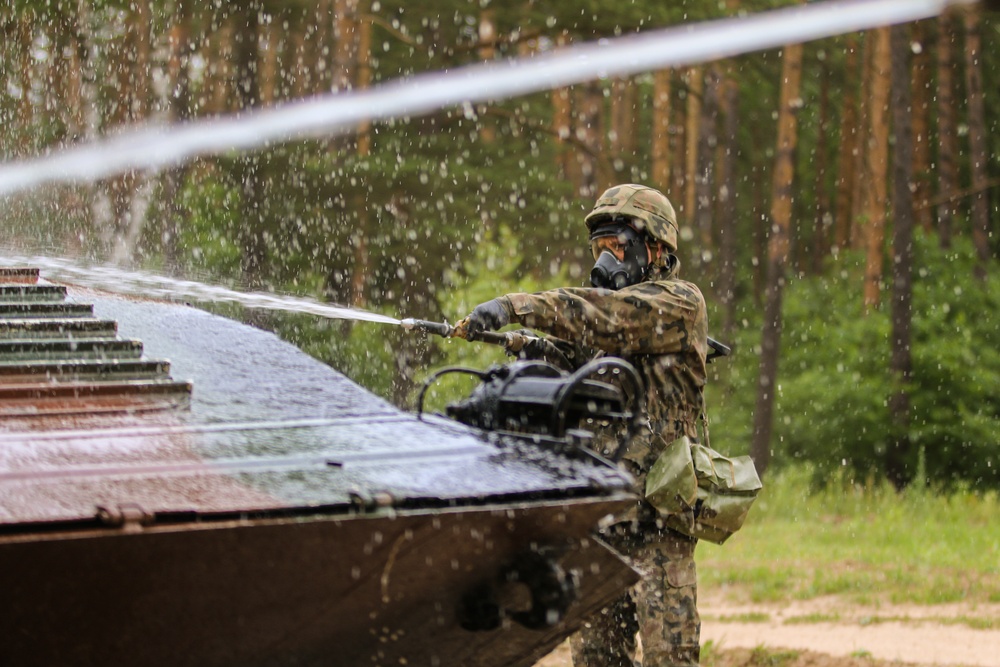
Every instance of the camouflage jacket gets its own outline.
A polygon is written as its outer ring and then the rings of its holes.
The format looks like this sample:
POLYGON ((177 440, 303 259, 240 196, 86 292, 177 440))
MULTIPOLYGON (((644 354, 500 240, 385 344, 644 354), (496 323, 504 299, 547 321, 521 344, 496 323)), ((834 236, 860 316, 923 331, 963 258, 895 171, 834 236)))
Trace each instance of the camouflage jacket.
MULTIPOLYGON (((512 320, 561 340, 555 342, 568 351, 576 368, 603 354, 625 359, 636 367, 642 378, 647 394, 648 427, 629 443, 624 457, 633 463, 633 472, 643 477, 663 448, 683 434, 696 437, 697 420, 703 407, 703 392, 706 380, 707 316, 704 298, 698 287, 654 266, 646 281, 616 291, 597 288, 560 288, 532 294, 512 293, 501 298, 512 320)), ((598 432, 598 447, 611 452, 618 433, 598 432)))

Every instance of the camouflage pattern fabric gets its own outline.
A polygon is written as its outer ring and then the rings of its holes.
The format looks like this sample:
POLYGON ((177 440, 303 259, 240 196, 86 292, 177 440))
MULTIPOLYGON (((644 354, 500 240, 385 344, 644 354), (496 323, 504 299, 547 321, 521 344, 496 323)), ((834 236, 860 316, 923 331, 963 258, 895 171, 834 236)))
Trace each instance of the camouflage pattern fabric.
POLYGON ((644 576, 631 592, 588 619, 584 627, 571 638, 573 662, 577 667, 629 667, 640 664, 650 667, 677 666, 693 667, 699 664, 700 618, 697 611, 696 598, 695 540, 666 529, 659 529, 654 525, 643 527, 625 523, 614 525, 604 536, 610 545, 626 556, 644 576), (642 663, 635 661, 637 632, 642 641, 642 663))
MULTIPOLYGON (((703 405, 703 390, 706 382, 707 320, 705 301, 697 285, 676 279, 677 267, 670 271, 655 266, 645 281, 616 291, 594 288, 562 288, 534 294, 510 294, 500 298, 513 321, 556 338, 556 343, 577 368, 601 354, 619 357, 631 362, 642 376, 647 393, 648 426, 629 442, 623 461, 637 480, 637 495, 641 498, 647 472, 661 452, 682 434, 697 438, 696 424, 703 405)), ((635 633, 640 633, 645 667, 698 665, 700 622, 696 606, 695 540, 658 525, 655 509, 640 499, 631 512, 623 516, 602 535, 631 561, 645 577, 631 592, 595 616, 571 642, 576 667, 632 666, 636 650, 635 633)), ((610 452, 615 450, 620 433, 610 428, 596 433, 594 447, 610 452)))
POLYGON ((600 196, 593 209, 585 218, 585 223, 592 234, 596 228, 615 220, 623 218, 630 220, 637 230, 646 232, 649 237, 666 245, 670 252, 677 252, 677 223, 675 210, 667 197, 657 190, 646 186, 630 184, 612 186, 600 196))
MULTIPOLYGON (((500 298, 513 321, 560 339, 562 345, 574 348, 577 367, 602 353, 626 359, 638 369, 647 391, 647 409, 653 435, 662 435, 668 444, 679 421, 683 423, 683 431, 696 438, 693 428, 701 411, 706 377, 707 335, 708 324, 704 296, 695 284, 674 278, 677 269, 669 273, 659 267, 653 267, 645 281, 617 290, 594 288, 561 288, 533 294, 513 293, 500 298)), ((644 465, 646 456, 638 459, 630 446, 630 458, 644 465)))

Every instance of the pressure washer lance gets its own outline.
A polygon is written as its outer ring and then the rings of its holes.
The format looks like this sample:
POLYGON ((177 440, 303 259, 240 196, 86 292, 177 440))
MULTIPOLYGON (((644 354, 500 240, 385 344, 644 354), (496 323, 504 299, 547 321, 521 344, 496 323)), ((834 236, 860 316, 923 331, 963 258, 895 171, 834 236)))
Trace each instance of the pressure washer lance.
MULTIPOLYGON (((460 338, 471 341, 481 341, 502 346, 510 355, 516 355, 524 349, 527 344, 543 344, 549 354, 563 354, 555 346, 541 338, 527 335, 519 331, 503 332, 493 332, 483 331, 470 336, 465 326, 465 320, 460 321, 453 327, 445 322, 440 323, 410 318, 401 320, 402 327, 407 330, 420 330, 447 338, 460 338)), ((731 353, 731 348, 708 336, 709 353, 705 361, 709 363, 720 357, 728 357, 731 353)))
POLYGON ((541 339, 517 331, 507 332, 495 332, 483 331, 470 336, 465 326, 465 320, 460 321, 456 326, 452 326, 445 322, 440 323, 412 318, 401 319, 401 326, 407 330, 419 330, 446 338, 460 338, 471 341, 480 341, 502 346, 510 353, 515 354, 521 351, 527 344, 541 339))

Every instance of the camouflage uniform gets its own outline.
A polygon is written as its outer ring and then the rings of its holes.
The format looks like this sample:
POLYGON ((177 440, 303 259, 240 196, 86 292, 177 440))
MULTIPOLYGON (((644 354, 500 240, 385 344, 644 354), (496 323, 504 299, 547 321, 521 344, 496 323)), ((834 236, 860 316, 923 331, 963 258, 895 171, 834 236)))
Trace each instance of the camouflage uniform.
MULTIPOLYGON (((646 475, 661 452, 681 435, 696 437, 696 425, 702 409, 708 347, 706 305, 696 285, 679 280, 676 258, 678 227, 674 207, 662 193, 645 185, 625 184, 606 189, 585 219, 596 262, 590 278, 593 284, 616 288, 562 288, 534 294, 509 294, 478 305, 457 327, 464 337, 482 330, 494 330, 514 321, 549 334, 571 371, 598 356, 610 355, 630 361, 642 376, 647 394, 648 426, 628 441, 624 462, 637 479, 637 495, 642 498, 646 475)), ((579 667, 633 666, 637 631, 641 639, 645 666, 689 666, 698 664, 700 623, 696 606, 695 541, 662 526, 653 507, 641 499, 603 533, 606 539, 631 559, 645 577, 631 592, 593 617, 573 640, 574 663, 579 667)), ((594 448, 615 451, 624 434, 607 427, 596 433, 594 448)), ((528 355, 546 353, 527 349, 528 355)))
MULTIPOLYGON (((557 338, 576 367, 603 353, 632 362, 642 376, 647 392, 648 427, 629 443, 623 461, 637 479, 637 491, 641 498, 646 474, 663 449, 683 434, 696 438, 696 426, 703 404, 703 389, 706 381, 707 321, 705 301, 697 285, 677 279, 677 265, 671 269, 654 265, 644 281, 618 290, 595 288, 562 288, 534 294, 508 294, 499 299, 512 320, 557 338)), ((603 538, 631 559, 645 577, 632 591, 592 618, 572 640, 574 665, 590 667, 633 666, 636 631, 641 637, 645 667, 698 665, 700 622, 696 606, 695 540, 658 525, 654 508, 640 500, 634 509, 605 531, 603 538)), ((597 446, 613 452, 618 433, 598 432, 597 446)))

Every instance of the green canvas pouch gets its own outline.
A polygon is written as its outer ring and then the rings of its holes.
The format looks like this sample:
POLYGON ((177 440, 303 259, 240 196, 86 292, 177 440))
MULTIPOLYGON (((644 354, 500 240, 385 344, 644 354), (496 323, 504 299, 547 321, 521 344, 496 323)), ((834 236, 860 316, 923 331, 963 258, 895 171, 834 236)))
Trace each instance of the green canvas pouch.
POLYGON ((645 488, 645 499, 656 508, 667 526, 689 536, 721 544, 742 527, 748 513, 762 486, 752 461, 749 456, 727 457, 708 446, 693 441, 684 435, 665 448, 648 473, 645 488))

